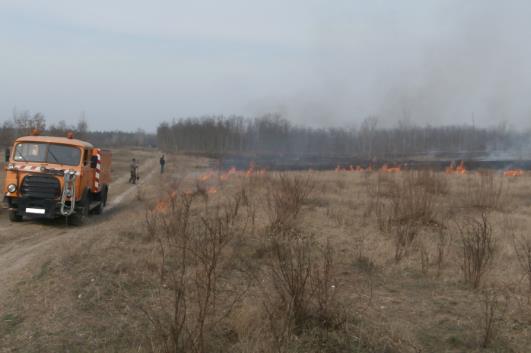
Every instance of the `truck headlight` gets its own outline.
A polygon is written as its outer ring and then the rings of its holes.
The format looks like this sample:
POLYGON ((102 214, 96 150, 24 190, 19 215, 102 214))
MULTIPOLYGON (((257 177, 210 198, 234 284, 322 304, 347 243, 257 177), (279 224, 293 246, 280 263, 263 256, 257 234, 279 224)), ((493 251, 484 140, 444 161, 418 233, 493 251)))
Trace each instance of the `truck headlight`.
POLYGON ((13 193, 16 192, 17 188, 18 187, 14 184, 9 184, 7 188, 7 189, 9 193, 13 193))
POLYGON ((8 170, 14 170, 15 169, 15 165, 11 163, 9 164, 8 165, 8 170))

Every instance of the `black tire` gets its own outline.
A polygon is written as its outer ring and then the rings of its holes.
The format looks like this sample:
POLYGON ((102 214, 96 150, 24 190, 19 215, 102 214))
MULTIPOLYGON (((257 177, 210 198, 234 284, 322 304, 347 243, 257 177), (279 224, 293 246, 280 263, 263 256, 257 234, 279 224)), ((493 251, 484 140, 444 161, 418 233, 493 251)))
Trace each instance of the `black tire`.
POLYGON ((103 203, 104 202, 100 201, 99 205, 92 210, 93 214, 97 215, 101 215, 103 212, 103 203))
POLYGON ((108 195, 108 188, 106 185, 104 189, 104 194, 102 195, 103 197, 102 196, 103 207, 106 207, 107 203, 108 195))
POLYGON ((100 202, 98 206, 97 207, 93 209, 93 213, 97 215, 99 215, 103 213, 103 210, 106 205, 107 201, 107 196, 108 190, 106 186, 101 192, 100 198, 100 202))
POLYGON ((12 222, 22 222, 23 218, 23 216, 16 214, 18 213, 14 210, 9 210, 9 220, 12 222))
POLYGON ((71 225, 78 226, 82 226, 87 221, 89 213, 89 201, 87 197, 85 196, 79 203, 75 213, 68 217, 68 223, 71 225))

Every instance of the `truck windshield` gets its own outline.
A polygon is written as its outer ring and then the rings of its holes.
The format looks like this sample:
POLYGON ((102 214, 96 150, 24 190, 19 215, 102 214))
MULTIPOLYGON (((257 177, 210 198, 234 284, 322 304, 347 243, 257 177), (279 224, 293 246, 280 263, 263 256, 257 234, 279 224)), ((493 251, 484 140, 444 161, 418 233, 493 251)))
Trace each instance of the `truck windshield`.
POLYGON ((38 143, 17 143, 13 157, 15 161, 29 162, 50 163, 62 164, 66 165, 75 166, 80 164, 81 152, 80 148, 69 146, 56 144, 38 143))

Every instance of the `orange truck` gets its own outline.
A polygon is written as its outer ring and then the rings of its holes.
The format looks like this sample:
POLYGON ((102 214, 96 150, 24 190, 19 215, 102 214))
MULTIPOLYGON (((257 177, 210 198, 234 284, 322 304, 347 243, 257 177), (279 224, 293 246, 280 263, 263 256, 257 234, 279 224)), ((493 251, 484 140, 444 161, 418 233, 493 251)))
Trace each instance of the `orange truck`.
POLYGON ((11 150, 6 151, 6 176, 3 189, 4 201, 7 205, 10 221, 19 222, 26 218, 53 218, 65 216, 69 223, 79 225, 85 221, 90 213, 101 214, 106 205, 111 179, 111 152, 98 148, 87 142, 75 139, 71 133, 68 137, 29 136, 18 138, 15 142, 11 150))

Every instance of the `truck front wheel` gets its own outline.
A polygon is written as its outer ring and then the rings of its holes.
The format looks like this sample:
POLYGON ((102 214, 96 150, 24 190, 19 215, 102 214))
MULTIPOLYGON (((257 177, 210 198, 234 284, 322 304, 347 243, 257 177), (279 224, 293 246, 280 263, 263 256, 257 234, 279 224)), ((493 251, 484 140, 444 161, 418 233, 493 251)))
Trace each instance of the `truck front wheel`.
POLYGON ((9 220, 12 222, 20 222, 24 219, 23 218, 22 216, 17 214, 16 210, 9 210, 9 220))
POLYGON ((87 197, 85 196, 80 202, 78 207, 75 213, 68 217, 68 223, 71 225, 78 226, 82 226, 86 221, 88 217, 89 213, 89 202, 87 197))

